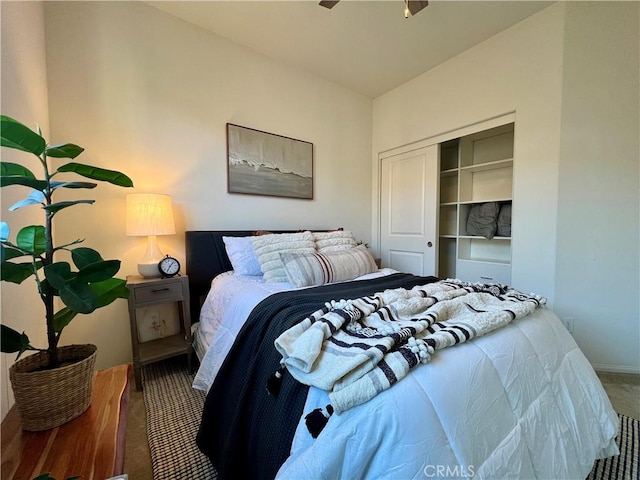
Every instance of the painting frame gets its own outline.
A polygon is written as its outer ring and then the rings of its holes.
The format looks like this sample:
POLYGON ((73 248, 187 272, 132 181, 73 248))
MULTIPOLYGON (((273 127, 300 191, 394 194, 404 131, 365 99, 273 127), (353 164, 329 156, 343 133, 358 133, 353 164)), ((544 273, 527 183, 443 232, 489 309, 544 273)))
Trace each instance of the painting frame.
POLYGON ((314 162, 313 143, 234 124, 226 123, 227 145, 227 192, 231 194, 240 194, 312 200, 314 195, 314 180, 313 176, 314 162))

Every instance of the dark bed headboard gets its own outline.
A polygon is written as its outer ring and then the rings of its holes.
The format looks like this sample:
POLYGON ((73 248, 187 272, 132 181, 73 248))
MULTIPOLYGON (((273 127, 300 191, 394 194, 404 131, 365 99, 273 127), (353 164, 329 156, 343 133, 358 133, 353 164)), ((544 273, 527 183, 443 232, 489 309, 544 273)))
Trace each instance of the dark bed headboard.
MULTIPOLYGON (((227 255, 222 236, 251 236, 256 234, 255 230, 238 230, 234 231, 185 231, 186 255, 186 273, 189 279, 191 310, 191 323, 198 321, 201 304, 209 290, 214 277, 222 273, 232 270, 231 264, 227 255)), ((268 230, 272 233, 295 233, 301 230, 268 230)), ((325 229, 313 231, 328 231, 325 229)))

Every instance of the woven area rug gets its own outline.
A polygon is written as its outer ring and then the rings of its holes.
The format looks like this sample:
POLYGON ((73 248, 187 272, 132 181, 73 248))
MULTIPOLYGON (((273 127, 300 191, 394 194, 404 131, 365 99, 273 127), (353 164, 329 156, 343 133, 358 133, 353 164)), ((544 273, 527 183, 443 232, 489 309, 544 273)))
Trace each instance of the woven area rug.
POLYGON ((176 358, 144 366, 142 370, 144 383, 143 396, 147 414, 147 428, 154 480, 210 480, 218 478, 215 470, 208 459, 199 450, 195 441, 200 422, 205 396, 203 392, 191 388, 194 375, 188 373, 186 360, 176 358))
POLYGON ((619 435, 616 439, 621 455, 599 460, 597 460, 587 480, 602 480, 606 479, 627 480, 636 480, 640 479, 639 461, 638 457, 640 452, 640 421, 620 414, 619 413, 620 425, 619 435))
MULTIPOLYGON (((149 365, 143 367, 144 384, 144 400, 147 411, 147 430, 155 480, 211 480, 217 478, 217 474, 207 458, 198 450, 195 440, 204 403, 204 393, 191 388, 194 375, 188 373, 186 363, 175 359, 149 365)), ((597 461, 587 480, 640 480, 638 457, 640 452, 640 421, 620 414, 620 433, 617 440, 621 455, 597 461)))

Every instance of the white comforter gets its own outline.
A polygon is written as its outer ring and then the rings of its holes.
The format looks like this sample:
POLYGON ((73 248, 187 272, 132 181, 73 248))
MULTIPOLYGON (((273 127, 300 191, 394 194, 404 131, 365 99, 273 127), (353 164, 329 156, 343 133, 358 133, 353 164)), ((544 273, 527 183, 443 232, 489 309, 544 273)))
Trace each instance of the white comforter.
MULTIPOLYGON (((232 272, 227 272, 217 276, 213 281, 211 289, 201 308, 200 321, 198 325, 197 337, 201 343, 205 345, 205 355, 200 357, 201 365, 194 380, 193 388, 208 391, 227 354, 231 348, 239 331, 254 307, 265 298, 274 293, 295 289, 291 283, 266 283, 262 276, 247 276, 237 275, 232 272)), ((394 269, 384 268, 374 273, 361 276, 358 280, 368 279, 396 273, 394 269)))
MULTIPOLYGON (((290 457, 281 468, 277 478, 286 479, 343 478, 387 478, 391 479, 472 477, 483 478, 504 478, 585 479, 592 467, 594 460, 616 454, 617 417, 593 369, 554 313, 543 308, 490 334, 436 353, 428 364, 416 368, 404 379, 366 403, 331 417, 321 434, 315 440, 309 434, 302 418, 293 441, 290 457)), ((230 276, 221 282, 234 287, 234 292, 226 292, 216 300, 207 299, 201 320, 205 320, 213 304, 218 304, 217 330, 194 383, 194 387, 208 389, 244 320, 253 307, 271 291, 287 290, 287 284, 262 284, 252 293, 237 291, 237 287, 246 281, 230 276)), ((304 413, 330 403, 326 392, 310 387, 304 413)))

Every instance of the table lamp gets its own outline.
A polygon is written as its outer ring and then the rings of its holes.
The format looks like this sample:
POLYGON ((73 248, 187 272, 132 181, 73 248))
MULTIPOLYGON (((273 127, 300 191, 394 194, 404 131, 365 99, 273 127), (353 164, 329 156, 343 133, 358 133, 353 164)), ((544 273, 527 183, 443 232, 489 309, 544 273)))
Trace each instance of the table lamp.
POLYGON ((147 236, 147 247, 143 258, 138 264, 138 271, 141 276, 149 278, 162 276, 157 266, 164 256, 158 246, 156 235, 171 235, 176 233, 172 208, 171 196, 164 194, 157 194, 142 193, 138 194, 128 194, 126 204, 126 235, 131 236, 147 236))

